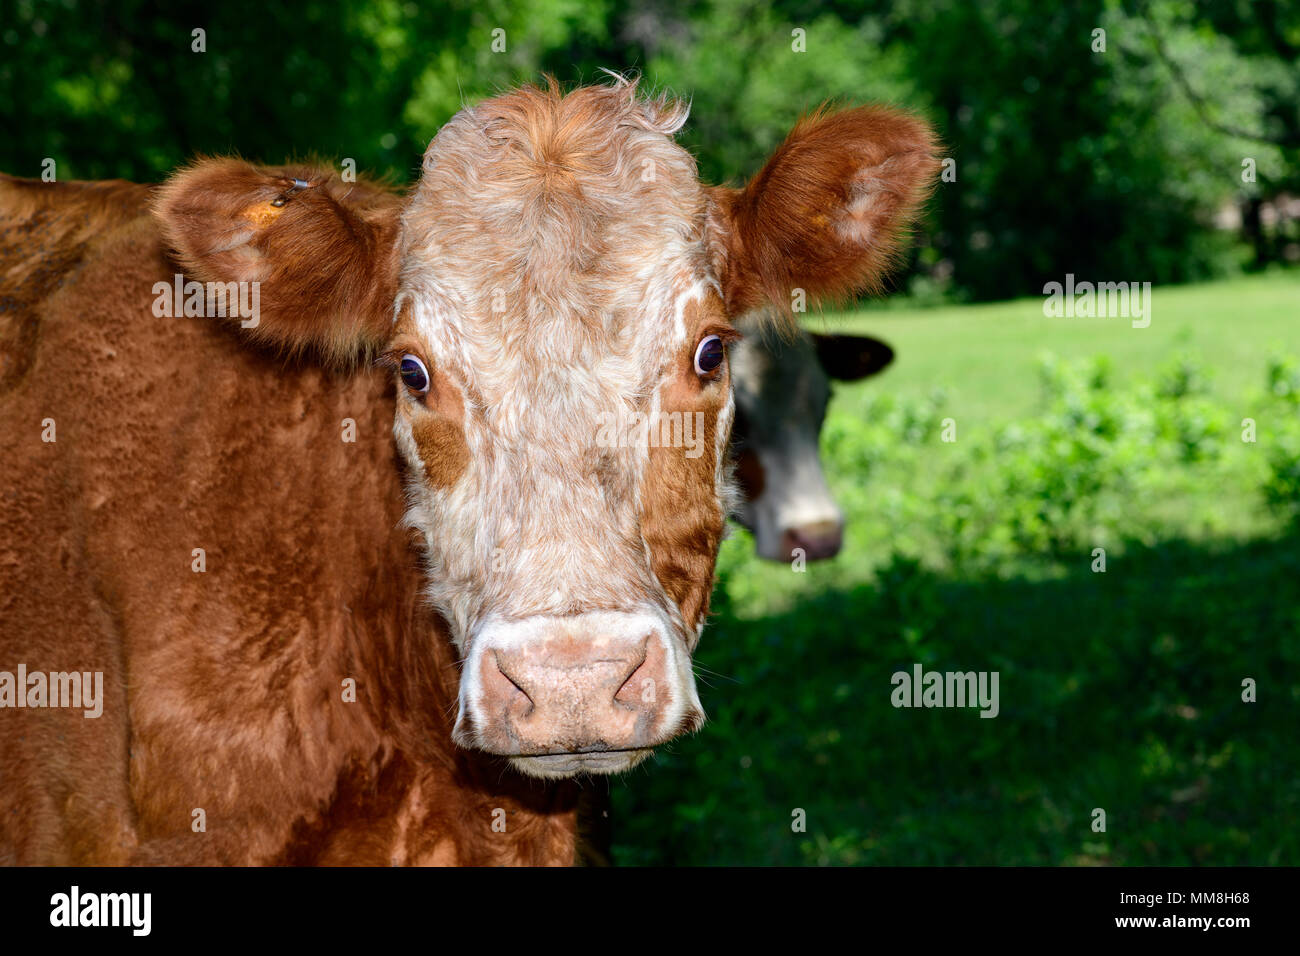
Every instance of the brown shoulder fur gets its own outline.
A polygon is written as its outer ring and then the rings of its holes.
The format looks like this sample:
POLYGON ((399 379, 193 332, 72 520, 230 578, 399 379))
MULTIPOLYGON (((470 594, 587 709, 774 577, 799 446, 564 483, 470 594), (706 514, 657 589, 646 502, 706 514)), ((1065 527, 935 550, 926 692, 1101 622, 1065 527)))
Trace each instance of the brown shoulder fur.
POLYGON ((20 301, 26 329, 20 349, 4 346, 23 360, 0 399, 0 670, 100 672, 103 676, 102 716, 90 718, 73 708, 5 708, 0 719, 0 864, 571 863, 575 858, 577 788, 522 779, 491 757, 453 748, 448 725, 456 694, 457 665, 444 624, 419 598, 423 575, 400 521, 406 505, 391 434, 394 400, 392 375, 367 366, 344 372, 248 349, 237 327, 200 318, 152 316, 152 285, 174 273, 143 187, 12 183, 0 180, 0 261, 22 266, 0 271, 0 301, 20 301), (341 441, 343 420, 355 423, 356 442, 341 441), (493 828, 499 808, 507 815, 506 833, 493 828), (344 681, 355 681, 355 703, 344 694, 344 681))

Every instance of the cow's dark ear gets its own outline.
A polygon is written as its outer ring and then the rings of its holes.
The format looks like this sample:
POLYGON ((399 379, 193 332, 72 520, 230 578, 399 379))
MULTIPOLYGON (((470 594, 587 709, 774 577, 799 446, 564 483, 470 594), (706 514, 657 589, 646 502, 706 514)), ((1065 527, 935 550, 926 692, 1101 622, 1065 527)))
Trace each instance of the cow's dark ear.
POLYGON ((871 337, 843 334, 831 334, 809 333, 813 341, 818 360, 830 378, 842 381, 855 381, 880 372, 893 361, 894 353, 891 347, 879 340, 871 337))
POLYGON ((396 292, 400 198, 387 190, 363 183, 345 183, 330 169, 308 166, 265 168, 234 159, 201 160, 162 184, 152 205, 166 243, 189 278, 205 283, 256 283, 257 317, 238 316, 246 336, 290 352, 311 351, 334 362, 348 363, 380 346, 389 338, 396 292))

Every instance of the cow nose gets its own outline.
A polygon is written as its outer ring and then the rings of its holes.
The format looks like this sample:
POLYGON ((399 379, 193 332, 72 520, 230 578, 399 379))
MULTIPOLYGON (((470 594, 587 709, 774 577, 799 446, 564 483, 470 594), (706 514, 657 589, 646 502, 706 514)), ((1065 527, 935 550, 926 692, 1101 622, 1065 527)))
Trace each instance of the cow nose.
POLYGON ((653 747, 675 734, 677 728, 663 727, 666 708, 675 698, 670 681, 669 655, 661 638, 653 635, 639 638, 582 640, 573 636, 535 640, 513 647, 488 647, 479 652, 479 692, 476 718, 478 747, 493 753, 513 756, 631 750, 653 747))
POLYGON ((790 527, 784 530, 782 536, 782 548, 791 558, 796 557, 795 549, 800 549, 807 560, 819 560, 831 558, 838 554, 842 545, 842 521, 827 520, 790 527))

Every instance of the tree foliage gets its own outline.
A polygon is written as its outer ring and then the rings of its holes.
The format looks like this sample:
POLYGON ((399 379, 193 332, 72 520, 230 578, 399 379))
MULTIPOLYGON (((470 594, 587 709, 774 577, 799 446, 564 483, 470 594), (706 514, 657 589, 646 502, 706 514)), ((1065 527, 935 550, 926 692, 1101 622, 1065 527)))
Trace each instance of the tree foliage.
POLYGON ((1214 228, 1214 218, 1236 205, 1256 264, 1300 257, 1300 229, 1294 219, 1272 223, 1270 200, 1300 190, 1300 6, 1276 0, 1082 0, 1060 5, 1028 0, 807 0, 614 3, 610 0, 374 0, 345 6, 319 0, 280 5, 233 0, 217 5, 149 0, 0 0, 0 170, 35 177, 52 158, 60 179, 118 177, 155 181, 196 153, 234 153, 269 162, 311 155, 355 164, 399 182, 411 179, 430 137, 462 104, 549 72, 566 84, 600 79, 600 69, 641 72, 645 82, 693 99, 693 119, 682 136, 709 181, 738 181, 753 173, 798 115, 826 101, 895 101, 931 117, 947 144, 956 180, 941 184, 914 265, 912 281, 954 296, 983 299, 1032 294, 1067 271, 1094 278, 1173 282, 1224 272, 1242 264, 1234 236, 1214 228))

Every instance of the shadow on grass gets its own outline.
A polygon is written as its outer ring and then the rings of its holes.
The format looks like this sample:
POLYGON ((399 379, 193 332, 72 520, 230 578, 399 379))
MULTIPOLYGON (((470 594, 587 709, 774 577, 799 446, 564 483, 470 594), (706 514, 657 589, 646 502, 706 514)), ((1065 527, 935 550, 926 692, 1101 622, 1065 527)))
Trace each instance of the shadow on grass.
POLYGON ((738 620, 719 587, 720 607, 698 655, 702 699, 712 720, 700 734, 667 747, 655 761, 614 784, 614 860, 620 864, 1144 864, 1300 864, 1300 534, 1277 539, 1217 546, 1171 539, 1152 547, 1133 544, 1110 558, 1106 573, 1092 573, 1089 555, 1062 576, 943 576, 898 557, 868 584, 812 596, 789 614, 753 621, 738 620), (1000 715, 981 720, 976 709, 895 709, 890 676, 919 662, 929 671, 999 671, 1000 715), (1257 703, 1242 702, 1245 678, 1257 681, 1257 703), (1096 808, 1105 811, 1105 833, 1092 830, 1096 808), (798 809, 806 813, 806 833, 791 830, 798 809))

